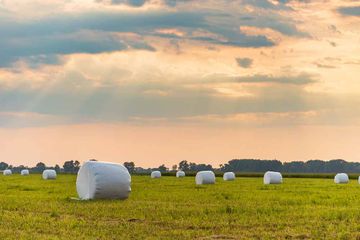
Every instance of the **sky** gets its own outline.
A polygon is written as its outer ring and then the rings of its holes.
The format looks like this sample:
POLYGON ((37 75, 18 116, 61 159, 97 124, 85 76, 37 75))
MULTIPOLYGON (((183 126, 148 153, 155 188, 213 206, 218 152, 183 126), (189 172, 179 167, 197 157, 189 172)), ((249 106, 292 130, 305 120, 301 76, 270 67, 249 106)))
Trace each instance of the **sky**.
POLYGON ((15 165, 33 165, 40 161, 52 165, 73 159, 82 162, 92 158, 114 162, 134 161, 137 166, 156 167, 163 163, 169 167, 183 160, 199 163, 209 163, 217 166, 234 158, 278 159, 284 162, 314 159, 327 160, 341 158, 350 161, 360 161, 358 148, 360 141, 360 2, 352 0, 109 0, 0 0, 0 160, 15 165))

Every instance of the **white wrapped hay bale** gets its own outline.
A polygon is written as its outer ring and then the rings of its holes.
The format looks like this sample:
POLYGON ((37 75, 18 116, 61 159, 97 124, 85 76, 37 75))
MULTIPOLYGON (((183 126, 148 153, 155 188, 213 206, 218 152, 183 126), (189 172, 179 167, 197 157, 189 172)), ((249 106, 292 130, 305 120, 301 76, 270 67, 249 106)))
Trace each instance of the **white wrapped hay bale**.
POLYGON ((154 171, 152 172, 151 173, 151 178, 160 178, 161 176, 161 172, 159 171, 154 171))
POLYGON ((7 169, 3 171, 3 175, 8 176, 8 175, 12 175, 12 171, 9 169, 7 169))
POLYGON ((236 177, 234 172, 225 172, 223 176, 224 181, 231 181, 235 180, 236 177))
POLYGON ((29 170, 28 169, 24 169, 20 171, 22 172, 20 174, 24 176, 29 175, 29 170))
POLYGON ((52 179, 56 179, 57 175, 56 171, 52 169, 47 169, 43 171, 42 175, 43 179, 48 180, 52 179))
POLYGON ((282 182, 282 176, 280 172, 267 171, 264 175, 263 182, 264 180, 264 184, 281 184, 282 182))
POLYGON ((215 175, 213 171, 201 171, 197 173, 196 176, 195 180, 197 185, 208 184, 214 184, 215 182, 215 175))
POLYGON ((344 184, 349 182, 349 178, 347 174, 345 173, 340 173, 336 174, 334 178, 334 182, 337 184, 344 184))
POLYGON ((129 173, 127 168, 120 164, 114 163, 103 162, 95 161, 86 161, 81 167, 77 175, 76 185, 77 191, 79 198, 84 200, 93 199, 127 199, 131 191, 131 177, 129 173))
POLYGON ((360 175, 358 178, 358 182, 360 185, 360 175))
POLYGON ((185 172, 183 171, 177 171, 176 174, 177 179, 178 178, 185 177, 185 172))

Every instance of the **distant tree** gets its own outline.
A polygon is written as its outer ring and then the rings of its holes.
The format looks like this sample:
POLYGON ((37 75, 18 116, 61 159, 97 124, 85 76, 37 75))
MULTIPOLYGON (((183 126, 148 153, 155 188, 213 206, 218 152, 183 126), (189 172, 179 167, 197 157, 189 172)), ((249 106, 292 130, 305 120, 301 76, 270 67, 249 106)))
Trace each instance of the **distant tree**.
POLYGON ((76 160, 74 161, 75 160, 71 160, 69 161, 65 161, 63 165, 64 172, 67 173, 77 173, 80 167, 80 162, 76 160))
POLYGON ((134 171, 137 173, 149 173, 153 170, 151 169, 145 169, 141 167, 135 167, 134 171))
POLYGON ((68 161, 65 161, 63 165, 64 172, 67 173, 72 173, 73 171, 74 165, 74 161, 72 160, 68 161))
POLYGON ((210 170, 214 170, 213 169, 212 165, 208 164, 199 164, 198 167, 198 171, 210 170))
POLYGON ((37 163, 35 168, 33 169, 37 172, 42 172, 46 169, 46 165, 44 163, 40 162, 38 163, 37 163))
POLYGON ((331 160, 327 162, 325 162, 324 170, 323 171, 327 173, 344 172, 347 170, 346 167, 347 165, 351 165, 345 161, 341 159, 337 159, 335 160, 331 160))
POLYGON ((189 171, 197 171, 196 167, 196 163, 191 163, 190 161, 189 166, 189 171))
POLYGON ((245 159, 234 159, 223 165, 223 166, 220 171, 224 171, 245 172, 265 172, 270 170, 275 171, 282 171, 283 166, 281 162, 277 160, 265 160, 245 159))
POLYGON ((177 165, 173 165, 172 168, 173 171, 176 171, 177 169, 177 165))
POLYGON ((58 173, 62 172, 61 171, 61 169, 59 165, 57 163, 54 168, 54 170, 58 173))
POLYGON ((9 165, 7 163, 3 162, 1 162, 0 165, 0 170, 4 170, 8 168, 9 165))
POLYGON ((324 172, 324 167, 325 169, 326 162, 322 160, 310 160, 305 163, 306 168, 306 172, 313 172, 317 173, 324 172))
POLYGON ((15 173, 19 173, 22 171, 20 170, 27 169, 27 167, 23 165, 18 165, 20 166, 16 166, 12 167, 12 172, 15 173))
POLYGON ((213 169, 212 165, 206 164, 202 164, 190 163, 189 165, 190 171, 194 172, 201 171, 209 170, 213 170, 213 169))
POLYGON ((287 162, 283 163, 283 170, 281 171, 288 172, 301 173, 305 173, 307 171, 306 168, 306 164, 304 162, 298 161, 294 161, 292 162, 287 162))
POLYGON ((158 167, 158 170, 161 172, 166 172, 168 170, 164 164, 162 164, 162 165, 158 167))
POLYGON ((128 169, 129 173, 134 173, 135 171, 135 163, 133 162, 124 162, 124 164, 123 165, 128 169))
POLYGON ((179 169, 183 171, 189 171, 190 170, 189 166, 190 167, 187 161, 186 160, 182 160, 179 164, 179 169))

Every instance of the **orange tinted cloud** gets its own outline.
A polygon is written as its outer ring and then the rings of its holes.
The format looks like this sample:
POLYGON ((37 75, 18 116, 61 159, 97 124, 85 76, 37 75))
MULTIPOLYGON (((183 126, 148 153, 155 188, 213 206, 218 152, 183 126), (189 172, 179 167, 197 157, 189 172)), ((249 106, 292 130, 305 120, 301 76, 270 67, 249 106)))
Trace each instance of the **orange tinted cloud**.
POLYGON ((356 150, 360 123, 359 98, 360 94, 359 69, 360 60, 358 3, 351 1, 293 1, 258 1, 238 0, 174 1, 152 0, 133 4, 129 1, 41 1, 16 0, 0 2, 0 23, 2 56, 0 60, 0 129, 3 160, 13 164, 33 164, 40 160, 52 165, 71 159, 85 160, 91 158, 112 161, 133 161, 144 166, 169 165, 184 160, 217 164, 238 157, 263 158, 277 158, 284 161, 295 160, 342 158, 358 161, 356 150))

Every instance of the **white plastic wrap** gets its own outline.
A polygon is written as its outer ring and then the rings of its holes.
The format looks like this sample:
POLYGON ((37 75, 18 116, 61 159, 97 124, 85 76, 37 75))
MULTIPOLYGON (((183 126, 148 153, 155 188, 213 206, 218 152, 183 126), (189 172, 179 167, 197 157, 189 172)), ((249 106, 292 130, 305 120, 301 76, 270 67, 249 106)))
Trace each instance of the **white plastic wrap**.
POLYGON ((43 179, 48 180, 52 179, 56 179, 57 175, 56 171, 52 169, 47 169, 43 171, 42 175, 43 179))
POLYGON ((29 170, 28 169, 24 169, 20 171, 22 172, 20 174, 24 176, 27 175, 29 175, 29 170))
POLYGON ((8 176, 8 175, 12 175, 12 171, 9 169, 7 169, 3 171, 3 175, 8 176))
POLYGON ((223 179, 226 181, 231 181, 235 180, 236 177, 234 172, 225 172, 223 176, 223 179))
POLYGON ((267 171, 264 175, 264 180, 263 178, 264 184, 281 184, 282 182, 282 176, 280 172, 267 171))
POLYGON ((178 178, 185 177, 185 172, 183 171, 177 171, 176 174, 177 179, 178 178))
POLYGON ((91 199, 127 199, 131 191, 131 177, 126 167, 120 164, 114 163, 103 162, 93 161, 86 161, 81 167, 78 173, 76 183, 77 192, 80 199, 86 200, 91 199))
POLYGON ((345 173, 340 173, 336 174, 334 178, 334 182, 337 184, 344 184, 349 182, 349 178, 347 174, 345 173))
POLYGON ((201 171, 197 173, 196 176, 195 180, 197 185, 208 184, 215 184, 215 176, 214 172, 210 171, 201 171))
POLYGON ((159 171, 154 171, 152 172, 151 173, 151 178, 160 178, 161 176, 161 172, 159 171))

